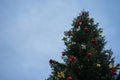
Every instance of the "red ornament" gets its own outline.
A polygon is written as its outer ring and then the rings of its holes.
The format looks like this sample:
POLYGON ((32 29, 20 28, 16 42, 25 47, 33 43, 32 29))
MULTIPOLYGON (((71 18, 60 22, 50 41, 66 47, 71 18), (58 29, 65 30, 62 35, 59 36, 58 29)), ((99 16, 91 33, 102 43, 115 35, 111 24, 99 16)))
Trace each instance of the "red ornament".
POLYGON ((113 75, 116 75, 117 73, 115 69, 113 69, 112 72, 113 75))
POLYGON ((71 62, 74 60, 70 58, 69 57, 68 61, 71 62))
POLYGON ((72 56, 67 60, 70 62, 72 62, 75 58, 76 57, 72 56))
POLYGON ((91 43, 92 42, 94 44, 98 43, 97 42, 97 40, 96 39, 92 39, 91 43))
POLYGON ((84 30, 87 31, 90 29, 86 27, 85 26, 84 30))
POLYGON ((70 58, 74 60, 76 58, 74 56, 70 56, 72 57, 70 58))
POLYGON ((82 15, 86 14, 84 13, 86 12, 82 11, 82 15))
POLYGON ((53 63, 55 61, 51 59, 50 58, 49 63, 53 63))
POLYGON ((73 80, 71 76, 70 76, 66 79, 69 80, 73 80))
POLYGON ((80 20, 75 23, 78 25, 82 24, 82 20, 80 20))
POLYGON ((62 56, 65 56, 65 52, 62 52, 62 56))
POLYGON ((86 56, 91 57, 92 55, 92 53, 90 52, 86 54, 88 55, 86 56))

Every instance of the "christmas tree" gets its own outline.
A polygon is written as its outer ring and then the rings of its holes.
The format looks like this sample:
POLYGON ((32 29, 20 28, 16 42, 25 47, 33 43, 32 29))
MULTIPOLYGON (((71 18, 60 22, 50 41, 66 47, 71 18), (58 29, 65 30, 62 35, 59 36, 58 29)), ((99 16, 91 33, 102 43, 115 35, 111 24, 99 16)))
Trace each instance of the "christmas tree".
POLYGON ((106 43, 105 38, 106 37, 102 36, 103 29, 102 28, 98 28, 98 23, 95 23, 93 18, 89 18, 89 12, 85 11, 83 11, 73 20, 72 27, 70 30, 64 32, 64 35, 63 40, 66 47, 66 48, 61 54, 64 63, 61 63, 52 59, 51 58, 49 62, 52 69, 52 71, 48 79, 46 80, 116 80, 117 70, 118 69, 120 69, 120 65, 119 64, 117 65, 114 64, 114 57, 112 57, 113 52, 112 51, 111 49, 107 50, 104 47, 106 43))

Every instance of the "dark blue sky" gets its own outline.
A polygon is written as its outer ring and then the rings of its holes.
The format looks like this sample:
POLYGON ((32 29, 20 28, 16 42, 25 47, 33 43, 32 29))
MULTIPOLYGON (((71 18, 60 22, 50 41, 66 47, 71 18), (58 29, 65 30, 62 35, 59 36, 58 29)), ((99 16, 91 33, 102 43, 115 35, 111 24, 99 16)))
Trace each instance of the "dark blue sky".
POLYGON ((118 0, 0 0, 0 80, 43 80, 49 76, 50 72, 50 67, 48 62, 50 58, 55 59, 59 61, 62 61, 61 57, 61 53, 65 47, 61 39, 62 39, 63 35, 63 32, 71 28, 71 24, 73 19, 74 18, 84 9, 90 12, 90 17, 94 17, 95 21, 100 23, 99 27, 105 28, 104 29, 104 34, 102 34, 106 36, 106 41, 108 41, 107 46, 106 44, 106 49, 112 48, 113 51, 116 58, 116 62, 120 62, 120 58, 119 60, 120 54, 120 30, 120 15, 119 17, 120 11, 120 1, 118 0))

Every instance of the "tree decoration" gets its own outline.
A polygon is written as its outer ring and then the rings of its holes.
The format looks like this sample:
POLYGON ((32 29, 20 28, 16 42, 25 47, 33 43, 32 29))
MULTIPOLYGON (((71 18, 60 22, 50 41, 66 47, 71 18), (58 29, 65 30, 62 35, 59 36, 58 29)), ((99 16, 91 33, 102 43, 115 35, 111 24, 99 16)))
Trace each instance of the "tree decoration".
POLYGON ((70 36, 71 34, 71 30, 67 31, 65 31, 64 34, 66 36, 70 36))
POLYGON ((111 62, 109 65, 109 68, 115 68, 115 67, 111 62))
POLYGON ((85 26, 84 31, 88 31, 90 29, 86 27, 85 26))
POLYGON ((71 44, 76 44, 76 42, 72 42, 71 44))
POLYGON ((77 27, 78 26, 82 24, 82 20, 80 20, 76 22, 77 27))
POLYGON ((65 78, 64 72, 57 72, 57 76, 60 78, 65 78))
POLYGON ((99 34, 97 35, 101 37, 103 35, 101 33, 97 33, 99 34))
POLYGON ((101 64, 98 64, 95 66, 100 67, 101 67, 101 64))
POLYGON ((111 55, 110 54, 106 52, 105 55, 107 56, 111 55))
POLYGON ((81 27, 79 27, 75 29, 77 30, 75 31, 80 31, 81 29, 81 27))
POLYGON ((54 60, 50 59, 49 62, 50 64, 54 63, 54 60))
POLYGON ((96 45, 97 41, 96 39, 92 39, 91 41, 94 45, 95 43, 96 45))
POLYGON ((65 52, 62 52, 62 56, 65 56, 65 52))
POLYGON ((68 59, 68 62, 72 62, 75 58, 76 57, 72 56, 68 59))
POLYGON ((83 10, 81 14, 84 15, 85 15, 85 12, 83 10))
POLYGON ((79 31, 79 28, 77 28, 76 31, 79 31))
POLYGON ((84 49, 86 49, 86 45, 82 44, 81 43, 81 48, 84 49))
POLYGON ((87 54, 88 57, 91 57, 92 55, 91 51, 90 53, 89 51, 87 54))
POLYGON ((69 80, 73 80, 71 76, 70 76, 66 79, 69 80))
POLYGON ((72 62, 74 60, 70 58, 69 57, 68 62, 72 62))
POLYGON ((70 43, 68 43, 68 47, 69 47, 73 44, 70 43))
POLYGON ((117 74, 116 69, 114 69, 111 71, 112 75, 116 75, 117 74))

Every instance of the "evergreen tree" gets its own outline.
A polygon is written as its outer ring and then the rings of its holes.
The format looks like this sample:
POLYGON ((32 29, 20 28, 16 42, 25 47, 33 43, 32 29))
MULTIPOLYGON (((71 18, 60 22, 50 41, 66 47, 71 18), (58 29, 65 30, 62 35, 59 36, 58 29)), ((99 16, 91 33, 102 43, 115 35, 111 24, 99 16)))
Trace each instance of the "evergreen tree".
POLYGON ((102 36, 103 29, 102 28, 98 28, 98 23, 95 23, 93 18, 89 18, 89 12, 85 11, 82 11, 77 18, 73 20, 72 26, 74 26, 69 30, 64 32, 64 35, 63 40, 66 47, 66 48, 62 53, 62 58, 64 61, 64 63, 60 63, 54 60, 50 59, 49 63, 50 63, 52 70, 51 74, 47 80, 114 80, 116 79, 117 71, 120 67, 120 65, 115 66, 114 63, 114 57, 112 57, 113 52, 112 51, 111 49, 107 50, 104 47, 106 43, 104 36, 102 36))

